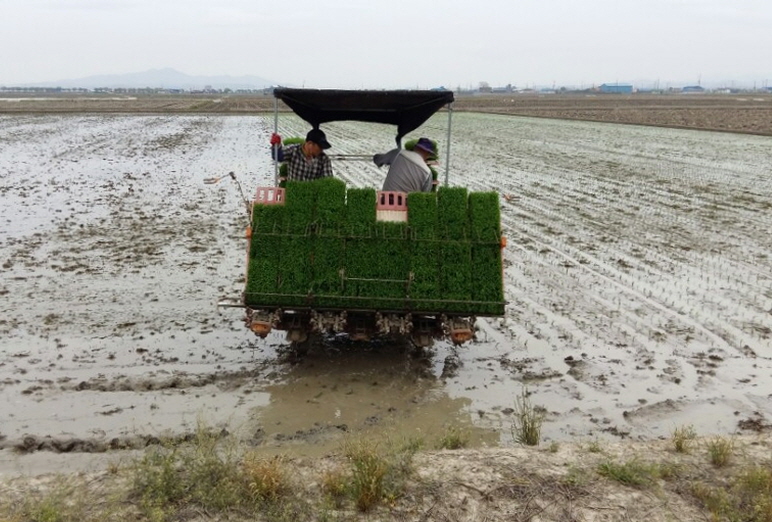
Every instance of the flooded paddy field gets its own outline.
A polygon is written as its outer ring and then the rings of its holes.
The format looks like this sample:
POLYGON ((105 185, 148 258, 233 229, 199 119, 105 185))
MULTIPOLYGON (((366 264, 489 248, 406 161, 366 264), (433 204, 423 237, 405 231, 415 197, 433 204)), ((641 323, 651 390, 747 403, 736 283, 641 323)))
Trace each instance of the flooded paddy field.
MULTIPOLYGON (((511 445, 512 412, 523 389, 546 413, 543 438, 555 441, 582 438, 650 440, 669 435, 676 426, 692 424, 701 435, 769 430, 772 420, 772 195, 772 137, 463 113, 454 115, 449 183, 501 194, 507 312, 505 319, 478 319, 475 340, 457 349, 443 342, 420 354, 406 344, 382 342, 361 345, 334 338, 317 343, 304 358, 293 358, 281 332, 260 341, 244 327, 240 309, 217 307, 221 298, 238 298, 244 284, 246 211, 242 195, 273 182, 274 170, 267 149, 273 116, 196 114, 0 114, 0 475, 82 469, 167 438, 188 438, 200 422, 236 435, 246 443, 269 453, 319 455, 335 449, 346 436, 371 432, 438 437, 451 427, 465 430, 477 446, 511 445), (232 171, 238 178, 207 186, 203 180, 232 171)), ((323 126, 336 154, 368 155, 391 148, 394 135, 389 127, 345 122, 323 126)), ((334 160, 335 174, 353 187, 380 187, 386 174, 367 162, 334 160)), ((437 114, 419 132, 439 141, 444 182, 446 114, 437 114)), ((293 116, 281 115, 279 131, 286 136, 306 134, 307 125, 293 116)))

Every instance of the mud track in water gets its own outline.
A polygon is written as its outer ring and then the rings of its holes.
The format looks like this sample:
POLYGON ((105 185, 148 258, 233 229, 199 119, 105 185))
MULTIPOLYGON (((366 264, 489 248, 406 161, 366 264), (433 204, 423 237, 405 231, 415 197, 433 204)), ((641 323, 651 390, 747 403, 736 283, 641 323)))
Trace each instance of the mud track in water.
MULTIPOLYGON (((442 342, 422 354, 388 340, 365 346, 327 338, 298 360, 278 333, 260 341, 245 329, 239 309, 217 308, 219 299, 237 297, 243 288, 245 207, 239 187, 229 179, 213 186, 202 181, 234 170, 247 194, 274 179, 265 144, 272 130, 272 117, 205 115, 0 115, 0 262, 3 274, 0 289, 0 475, 90 468, 163 439, 184 440, 202 424, 267 452, 317 456, 334 450, 347 435, 373 433, 438 438, 451 427, 466 430, 474 446, 510 446, 513 407, 524 386, 546 414, 545 440, 634 438, 648 440, 668 435, 676 425, 694 424, 700 434, 768 431, 771 421, 772 298, 770 138, 475 114, 456 114, 450 183, 501 192, 502 221, 509 244, 505 252, 506 319, 479 320, 476 340, 457 350, 442 342)), ((390 129, 343 122, 325 128, 337 154, 368 154, 391 147, 390 129)), ((384 174, 371 165, 338 160, 335 174, 353 186, 381 186, 384 174)), ((446 116, 439 115, 421 130, 444 144, 446 116)), ((303 135, 306 125, 289 115, 280 122, 282 135, 303 135)))

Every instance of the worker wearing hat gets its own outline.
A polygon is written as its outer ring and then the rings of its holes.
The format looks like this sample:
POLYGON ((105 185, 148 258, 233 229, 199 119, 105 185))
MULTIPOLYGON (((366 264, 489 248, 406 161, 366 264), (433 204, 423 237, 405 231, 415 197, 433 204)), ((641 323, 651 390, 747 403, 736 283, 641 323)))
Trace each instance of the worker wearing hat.
POLYGON ((416 143, 412 151, 400 148, 392 150, 386 153, 374 155, 373 160, 377 166, 390 165, 382 189, 386 191, 417 192, 421 191, 428 192, 432 190, 433 182, 432 174, 428 165, 429 161, 436 159, 437 153, 436 146, 432 140, 422 137, 416 143))
POLYGON ((331 147, 322 129, 314 128, 308 132, 304 143, 282 146, 281 136, 275 133, 271 136, 272 154, 277 161, 287 163, 287 180, 308 181, 324 177, 332 177, 331 161, 324 151, 331 147))

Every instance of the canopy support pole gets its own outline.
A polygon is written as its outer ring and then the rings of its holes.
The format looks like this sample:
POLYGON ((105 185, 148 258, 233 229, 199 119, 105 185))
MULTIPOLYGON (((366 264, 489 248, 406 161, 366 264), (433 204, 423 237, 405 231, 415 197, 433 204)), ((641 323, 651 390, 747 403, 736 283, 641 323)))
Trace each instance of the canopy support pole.
MULTIPOLYGON (((274 174, 274 186, 279 186, 279 172, 278 151, 280 145, 272 145, 273 150, 274 174)), ((274 133, 278 135, 278 105, 279 99, 276 97, 274 97, 274 133)))
POLYGON ((451 134, 452 114, 453 110, 452 103, 447 105, 448 111, 448 120, 446 142, 446 149, 445 172, 445 186, 448 186, 449 180, 449 173, 451 145, 451 134))

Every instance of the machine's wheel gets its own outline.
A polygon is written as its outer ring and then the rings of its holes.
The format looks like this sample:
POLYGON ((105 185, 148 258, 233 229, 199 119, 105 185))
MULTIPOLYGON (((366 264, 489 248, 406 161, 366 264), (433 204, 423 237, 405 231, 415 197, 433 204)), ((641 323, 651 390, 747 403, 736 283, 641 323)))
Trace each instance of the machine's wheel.
POLYGON ((311 342, 310 339, 306 338, 307 339, 301 342, 295 341, 291 342, 290 347, 290 352, 296 357, 302 357, 308 354, 311 346, 311 342))

